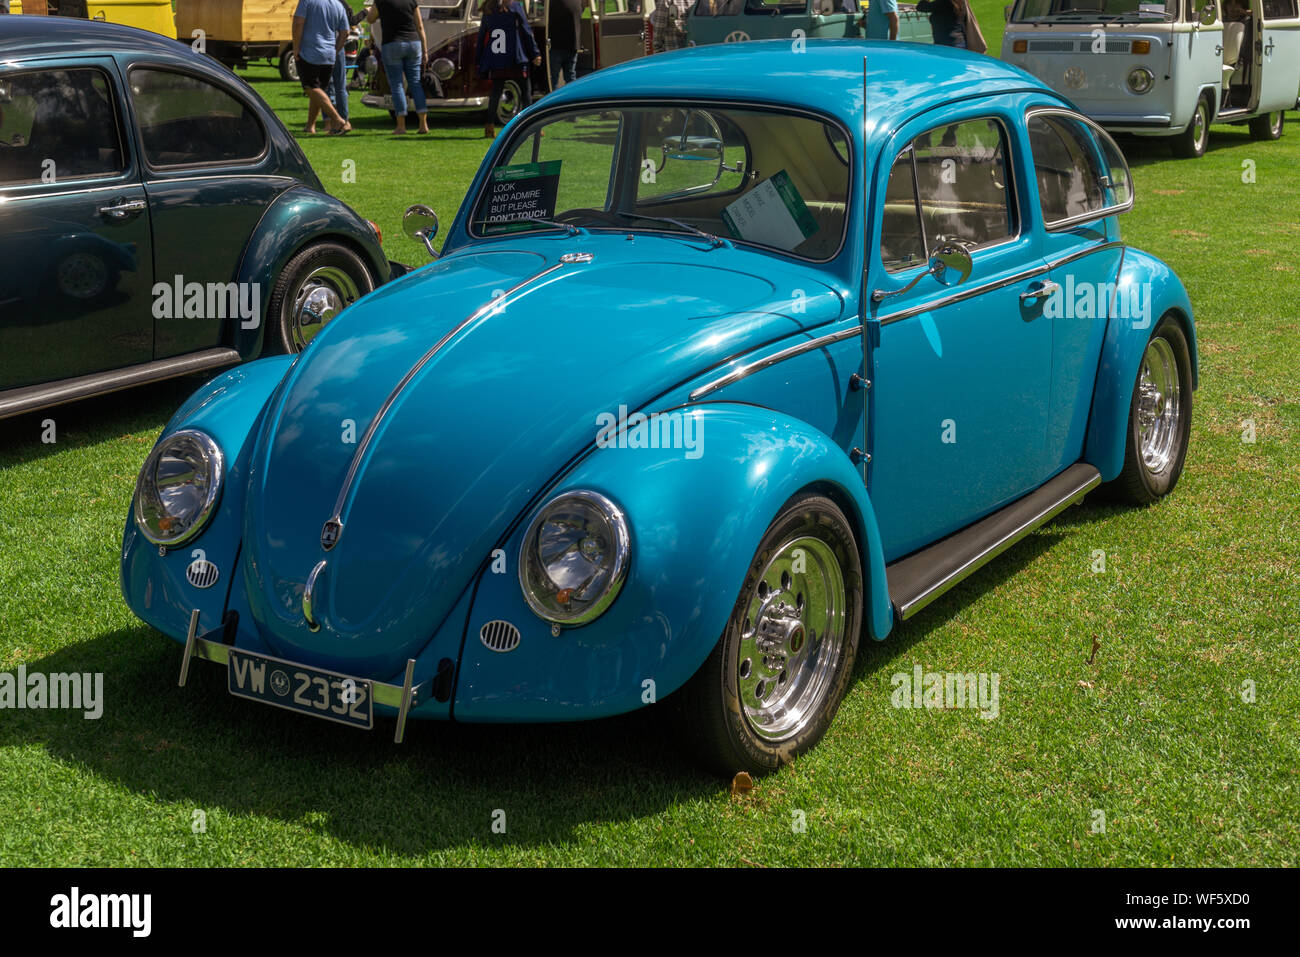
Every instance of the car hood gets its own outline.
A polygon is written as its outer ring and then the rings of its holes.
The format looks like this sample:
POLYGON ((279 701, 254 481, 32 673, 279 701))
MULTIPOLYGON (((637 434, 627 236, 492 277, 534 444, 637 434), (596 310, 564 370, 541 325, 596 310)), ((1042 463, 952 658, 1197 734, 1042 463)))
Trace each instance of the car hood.
MULTIPOLYGON (((265 640, 285 656, 370 676, 389 676, 423 648, 509 526, 546 484, 596 439, 598 414, 642 407, 672 387, 751 349, 839 318, 843 299, 821 281, 822 272, 744 249, 716 248, 685 238, 583 235, 479 246, 439 260, 367 296, 326 327, 294 365, 274 396, 254 452, 244 530, 245 574, 250 605, 265 640), (319 630, 309 631, 301 606, 305 581, 320 561, 312 597, 319 630), (343 528, 333 548, 322 547, 323 527, 336 514, 343 528)), ((514 575, 515 556, 506 556, 507 572, 514 575)))

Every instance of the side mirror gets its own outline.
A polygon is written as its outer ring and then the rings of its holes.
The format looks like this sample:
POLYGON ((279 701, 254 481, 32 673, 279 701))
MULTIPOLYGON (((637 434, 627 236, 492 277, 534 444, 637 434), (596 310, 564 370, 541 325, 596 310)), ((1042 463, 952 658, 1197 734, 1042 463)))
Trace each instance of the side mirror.
POLYGON ((431 258, 438 258, 438 253, 430 241, 436 236, 439 226, 439 221, 435 212, 428 206, 421 204, 414 204, 405 211, 403 218, 403 231, 409 238, 422 241, 431 258))
POLYGON ((872 302, 879 302, 887 298, 909 292, 923 277, 932 276, 945 287, 961 284, 970 276, 973 270, 972 257, 966 248, 958 242, 941 239, 931 252, 926 270, 919 273, 903 288, 890 291, 877 289, 871 293, 872 302))
POLYGON ((973 269, 971 254, 960 244, 949 241, 942 241, 933 250, 929 259, 929 271, 942 285, 949 286, 961 284, 969 277, 973 269))

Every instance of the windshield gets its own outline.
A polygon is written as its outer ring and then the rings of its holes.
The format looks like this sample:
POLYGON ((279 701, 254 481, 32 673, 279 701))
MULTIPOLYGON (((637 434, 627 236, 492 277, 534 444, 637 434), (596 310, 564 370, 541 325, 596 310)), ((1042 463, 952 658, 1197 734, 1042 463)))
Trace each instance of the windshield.
POLYGON ((1093 23, 1126 20, 1173 21, 1178 18, 1179 0, 1086 0, 1021 0, 1016 7, 1011 22, 1086 22, 1093 23))
POLYGON ((725 106, 642 105, 620 107, 601 104, 600 109, 582 108, 544 115, 519 130, 500 154, 472 208, 470 233, 480 237, 522 231, 568 229, 671 232, 716 244, 723 239, 772 249, 822 262, 837 255, 844 237, 850 181, 850 148, 844 131, 827 120, 803 114, 725 106))
POLYGON ((425 19, 459 19, 463 16, 465 0, 422 0, 420 6, 424 8, 425 19))

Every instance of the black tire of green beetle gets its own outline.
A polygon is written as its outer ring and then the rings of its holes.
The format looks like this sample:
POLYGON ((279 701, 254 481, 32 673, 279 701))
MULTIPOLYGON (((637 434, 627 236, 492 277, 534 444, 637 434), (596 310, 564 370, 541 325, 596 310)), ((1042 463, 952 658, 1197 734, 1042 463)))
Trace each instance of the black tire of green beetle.
MULTIPOLYGON (((839 507, 827 497, 803 493, 788 501, 763 535, 722 638, 698 671, 670 701, 681 738, 709 768, 728 776, 740 771, 763 773, 773 771, 814 747, 829 727, 851 680, 863 615, 863 572, 853 529, 839 507), (751 657, 746 658, 759 622, 776 609, 786 609, 785 596, 802 601, 797 611, 809 624, 839 621, 838 641, 832 626, 819 635, 812 626, 805 629, 788 659, 778 654, 782 669, 771 694, 780 694, 790 671, 788 694, 797 691, 806 677, 821 673, 820 692, 807 698, 807 716, 782 736, 759 735, 743 696, 759 702, 767 679, 758 677, 751 657), (840 584, 837 613, 823 617, 810 589, 806 597, 794 589, 829 581, 820 591, 834 598, 836 573, 840 584), (788 554, 795 555, 794 571, 799 569, 797 545, 803 543, 805 578, 792 578, 784 568, 788 554), (757 601, 764 614, 752 614, 757 601), (806 571, 810 563, 817 566, 817 573, 806 571)), ((829 597, 821 606, 836 604, 829 597)))
POLYGON ((265 313, 268 324, 264 349, 265 354, 299 353, 311 339, 303 330, 296 329, 295 304, 299 293, 308 281, 328 282, 337 288, 344 307, 375 288, 374 280, 364 261, 352 249, 335 242, 323 241, 309 245, 294 255, 281 271, 274 286, 265 313))
POLYGON ((1186 129, 1172 138, 1171 145, 1174 156, 1182 158, 1198 158, 1204 155, 1208 147, 1210 122, 1211 122, 1209 102, 1204 95, 1197 100, 1193 116, 1186 129))
POLYGON ((1281 138, 1285 122, 1285 114, 1282 110, 1253 117, 1249 122, 1249 131, 1253 139, 1261 141, 1277 140, 1281 138))
MULTIPOLYGON (((1124 466, 1120 474, 1108 487, 1116 499, 1135 505, 1150 504, 1173 490, 1183 470, 1189 444, 1193 404, 1192 375, 1190 348, 1181 323, 1173 315, 1165 315, 1158 323, 1149 340, 1134 383, 1129 410, 1124 466), (1162 377, 1150 368, 1154 364, 1161 364, 1160 355, 1165 365, 1171 360, 1177 381, 1177 421, 1170 425, 1167 455, 1150 455, 1151 440, 1144 441, 1143 417, 1159 412, 1162 419, 1170 397, 1157 381, 1162 377), (1150 463, 1151 458, 1168 460, 1155 469, 1150 463), (1144 400, 1144 384, 1157 387, 1154 396, 1149 390, 1144 400)), ((1148 423, 1147 429, 1156 427, 1148 423)))

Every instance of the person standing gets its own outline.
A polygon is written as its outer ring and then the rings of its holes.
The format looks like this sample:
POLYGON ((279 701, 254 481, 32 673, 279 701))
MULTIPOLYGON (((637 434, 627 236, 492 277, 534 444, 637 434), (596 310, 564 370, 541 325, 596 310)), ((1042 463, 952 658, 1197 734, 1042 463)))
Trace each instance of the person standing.
MULTIPOLYGON (((347 85, 347 52, 346 45, 338 50, 334 64, 330 85, 327 92, 341 117, 346 121, 349 119, 349 107, 347 85)), ((364 15, 364 11, 360 14, 354 14, 346 0, 335 0, 345 14, 349 27, 355 25, 364 15)))
POLYGON ((421 80, 421 72, 424 54, 427 50, 427 42, 417 0, 376 0, 367 17, 369 23, 379 20, 381 29, 381 58, 389 84, 395 118, 394 135, 405 135, 408 105, 404 82, 410 89, 419 123, 418 133, 428 134, 427 115, 427 101, 421 80))
POLYGON ((478 36, 478 65, 480 73, 491 77, 492 82, 488 118, 484 131, 485 137, 494 138, 496 134, 495 123, 506 79, 521 79, 522 95, 520 110, 532 103, 532 91, 528 65, 541 66, 540 52, 523 8, 517 0, 483 0, 481 12, 482 19, 478 36))
POLYGON ((558 88, 561 74, 565 83, 575 82, 576 78, 576 64, 580 42, 583 0, 548 0, 548 35, 550 47, 550 81, 552 90, 558 88))
POLYGON ((870 0, 866 21, 866 35, 868 39, 883 40, 897 40, 899 29, 899 18, 897 10, 897 0, 870 0))
POLYGON ((340 115, 326 93, 336 58, 345 45, 348 27, 347 20, 336 0, 299 0, 292 19, 293 50, 298 67, 301 86, 309 97, 309 113, 305 133, 315 133, 317 116, 323 113, 329 122, 331 135, 344 134, 351 131, 351 124, 340 115))
POLYGON ((658 0, 650 17, 652 32, 652 53, 659 53, 684 48, 689 45, 687 32, 689 15, 693 0, 658 0))
POLYGON ((918 0, 916 7, 918 12, 928 14, 932 31, 933 44, 966 49, 965 29, 966 25, 966 9, 963 0, 918 0))

